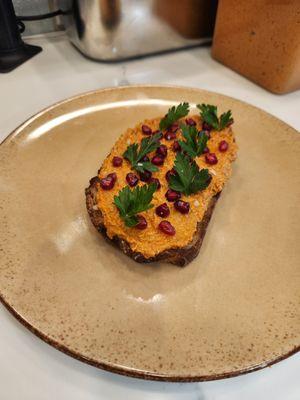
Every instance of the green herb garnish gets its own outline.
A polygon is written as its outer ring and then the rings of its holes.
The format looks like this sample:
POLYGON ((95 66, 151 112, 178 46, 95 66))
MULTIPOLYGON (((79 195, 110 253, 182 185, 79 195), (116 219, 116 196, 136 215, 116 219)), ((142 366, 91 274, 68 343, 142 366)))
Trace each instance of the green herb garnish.
POLYGON ((140 146, 136 143, 129 145, 123 155, 123 157, 127 159, 131 164, 133 169, 138 172, 142 173, 146 170, 152 172, 158 171, 158 168, 149 161, 142 161, 143 157, 144 157, 149 153, 156 150, 159 146, 160 133, 157 133, 147 138, 143 138, 141 142, 140 146))
POLYGON ((169 184, 170 188, 174 190, 182 193, 188 195, 196 193, 205 189, 209 185, 211 178, 208 169, 204 169, 200 170, 196 162, 192 160, 187 156, 181 153, 177 153, 175 161, 174 168, 177 173, 176 175, 171 175, 170 177, 169 184))
POLYGON ((233 123, 233 119, 232 117, 231 110, 230 110, 218 117, 217 112, 217 107, 213 105, 205 104, 198 104, 197 107, 200 111, 200 115, 203 120, 204 121, 213 128, 219 131, 225 128, 226 127, 231 123, 233 123))
POLYGON ((124 221, 127 227, 133 227, 138 224, 138 219, 137 214, 141 212, 145 211, 153 207, 151 203, 153 197, 153 193, 157 190, 157 186, 154 182, 149 185, 138 186, 131 190, 128 185, 122 189, 117 196, 114 197, 114 203, 118 209, 120 216, 124 221))
POLYGON ((169 109, 167 114, 166 115, 160 122, 159 128, 162 130, 169 128, 171 125, 179 119, 186 116, 189 112, 189 103, 185 102, 184 103, 180 103, 177 107, 174 106, 169 109))
POLYGON ((207 144, 208 138, 208 136, 202 131, 198 132, 196 127, 194 126, 190 126, 183 124, 181 126, 183 136, 185 140, 185 141, 180 140, 178 141, 181 147, 190 157, 194 158, 201 155, 203 152, 207 144))

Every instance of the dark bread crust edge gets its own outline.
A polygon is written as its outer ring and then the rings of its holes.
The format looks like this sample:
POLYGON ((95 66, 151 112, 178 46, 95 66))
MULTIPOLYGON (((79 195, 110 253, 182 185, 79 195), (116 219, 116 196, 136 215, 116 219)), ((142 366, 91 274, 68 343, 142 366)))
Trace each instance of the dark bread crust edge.
POLYGON ((184 266, 191 262, 198 254, 200 250, 206 231, 209 222, 216 204, 221 192, 217 194, 212 198, 204 215, 201 221, 198 223, 196 231, 191 242, 186 246, 178 248, 171 248, 159 253, 155 257, 146 258, 142 253, 133 251, 127 241, 115 235, 111 240, 107 235, 106 228, 104 224, 102 212, 94 206, 97 206, 97 194, 99 186, 99 177, 95 177, 90 180, 90 186, 85 189, 86 201, 86 205, 91 221, 98 231, 110 242, 114 244, 122 250, 127 255, 137 262, 142 263, 146 263, 162 261, 174 264, 180 266, 184 266))

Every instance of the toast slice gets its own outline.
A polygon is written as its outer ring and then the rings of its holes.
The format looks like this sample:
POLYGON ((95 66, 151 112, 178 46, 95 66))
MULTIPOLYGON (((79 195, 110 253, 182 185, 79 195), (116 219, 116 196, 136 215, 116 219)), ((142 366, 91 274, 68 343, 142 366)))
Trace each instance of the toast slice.
POLYGON ((220 194, 231 173, 232 163, 236 157, 237 147, 231 125, 232 121, 219 129, 215 129, 207 124, 198 114, 187 118, 180 118, 165 128, 161 122, 166 117, 147 120, 126 131, 115 144, 99 170, 97 175, 91 179, 89 187, 85 190, 87 210, 93 224, 102 235, 117 246, 127 255, 139 263, 146 263, 160 261, 171 263, 180 266, 185 266, 197 256, 203 241, 207 227, 220 194), (155 185, 148 207, 127 220, 117 199, 126 186, 133 194, 137 187, 151 188, 155 185), (142 162, 134 164, 132 157, 132 145, 136 145, 137 153, 142 149, 142 143, 149 142, 150 138, 156 138, 158 142, 143 158, 142 162), (183 180, 194 171, 198 178, 205 179, 195 188, 192 183, 181 189, 179 160, 184 161, 183 180), (198 148, 188 140, 194 131, 198 136, 193 140, 199 144, 198 148), (162 203, 168 211, 167 215, 162 215, 157 209, 162 203), (151 170, 150 161, 156 171, 139 170, 145 166, 151 170), (176 193, 179 197, 174 200, 167 191, 176 193), (128 179, 128 174, 136 176, 137 182, 128 179), (165 223, 172 230, 161 229, 165 223), (203 135, 207 136, 202 144, 203 135), (199 151, 197 156, 193 151, 199 151))

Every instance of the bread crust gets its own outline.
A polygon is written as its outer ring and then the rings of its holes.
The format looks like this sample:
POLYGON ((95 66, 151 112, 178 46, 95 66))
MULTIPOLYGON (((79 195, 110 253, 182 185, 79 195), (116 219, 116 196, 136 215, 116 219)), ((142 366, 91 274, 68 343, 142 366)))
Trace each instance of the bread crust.
POLYGON ((188 245, 178 248, 171 248, 163 251, 152 257, 147 258, 142 253, 133 251, 127 241, 115 235, 112 239, 108 237, 101 210, 98 209, 97 204, 97 194, 100 183, 98 175, 90 180, 90 184, 88 188, 85 189, 86 201, 86 205, 91 221, 98 231, 109 241, 118 247, 128 256, 137 262, 142 263, 147 263, 160 261, 174 264, 183 267, 189 263, 198 255, 211 217, 215 206, 221 192, 215 195, 211 200, 201 221, 198 222, 197 227, 192 240, 188 245))

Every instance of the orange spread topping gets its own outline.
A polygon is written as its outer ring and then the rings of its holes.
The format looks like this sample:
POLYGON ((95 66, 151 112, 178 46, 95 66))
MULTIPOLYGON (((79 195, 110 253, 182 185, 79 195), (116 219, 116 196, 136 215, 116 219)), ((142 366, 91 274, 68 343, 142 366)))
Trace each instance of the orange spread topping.
MULTIPOLYGON (((222 190, 231 173, 231 165, 236 157, 237 149, 233 133, 230 127, 226 128, 221 131, 211 131, 211 136, 207 143, 210 153, 215 153, 219 162, 214 165, 207 164, 205 160, 205 154, 195 158, 196 163, 202 168, 208 168, 213 179, 205 190, 189 196, 182 195, 181 199, 190 203, 190 210, 188 214, 182 214, 175 209, 174 204, 166 200, 165 194, 168 189, 168 183, 165 178, 166 172, 173 168, 176 154, 172 149, 174 141, 162 139, 161 144, 168 146, 168 154, 164 161, 163 165, 158 167, 159 171, 153 173, 153 178, 158 178, 162 187, 154 193, 152 203, 154 208, 140 214, 146 218, 148 224, 146 229, 142 230, 126 227, 124 221, 120 218, 118 210, 114 204, 114 198, 123 187, 127 185, 126 178, 127 173, 132 172, 137 173, 131 170, 131 164, 125 159, 120 167, 113 167, 113 160, 114 156, 122 157, 129 144, 140 143, 143 138, 147 137, 142 131, 142 125, 148 125, 153 132, 159 129, 160 117, 152 120, 146 120, 138 125, 133 129, 128 129, 116 142, 109 155, 104 161, 99 175, 101 179, 114 171, 118 176, 114 187, 110 190, 98 190, 98 207, 102 212, 108 236, 111 238, 117 235, 129 243, 133 251, 140 252, 147 257, 151 257, 167 249, 187 246, 192 240, 198 223, 202 218, 212 197, 222 190), (167 202, 170 209, 170 215, 166 218, 176 230, 176 234, 172 236, 166 235, 157 227, 162 220, 155 212, 155 207, 167 202), (219 151, 219 143, 225 140, 228 144, 228 149, 224 151, 219 151)), ((199 116, 191 116, 197 124, 197 129, 201 130, 201 120, 199 116)), ((180 130, 178 130, 176 139, 182 139, 180 130)), ((149 153, 150 160, 155 153, 149 153)), ((138 185, 144 185, 144 182, 139 181, 138 185)))

